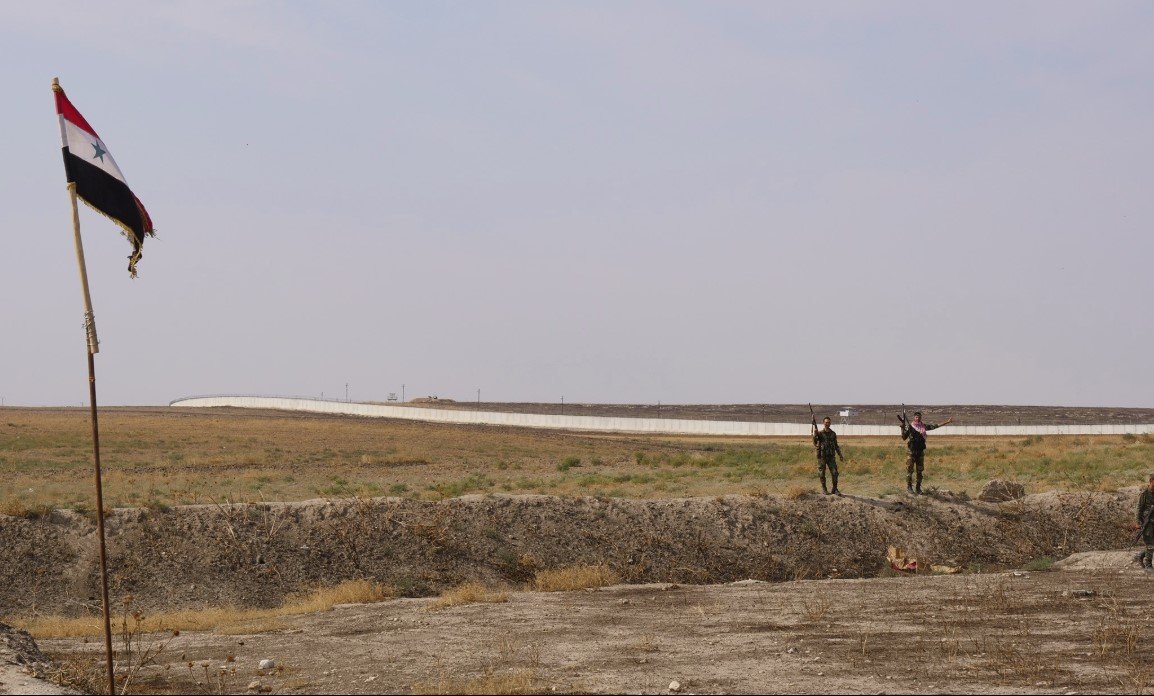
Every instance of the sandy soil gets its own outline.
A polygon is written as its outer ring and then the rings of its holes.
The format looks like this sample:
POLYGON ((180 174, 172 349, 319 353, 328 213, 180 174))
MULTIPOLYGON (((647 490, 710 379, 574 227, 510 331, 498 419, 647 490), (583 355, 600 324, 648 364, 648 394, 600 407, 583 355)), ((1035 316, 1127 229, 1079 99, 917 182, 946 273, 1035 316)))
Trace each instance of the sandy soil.
MULTIPOLYGON (((372 605, 344 605, 324 614, 292 617, 292 629, 261 635, 182 634, 138 684, 147 691, 243 693, 253 680, 277 693, 459 693, 521 687, 533 692, 666 693, 675 680, 683 693, 1050 693, 1147 692, 1154 683, 1151 577, 1129 564, 1126 553, 1088 554, 1062 571, 764 583, 749 581, 709 586, 650 584, 561 593, 512 593, 507 603, 466 605, 431 611, 429 599, 403 599, 372 605), (256 669, 261 659, 275 660, 275 670, 256 669)), ((67 660, 99 653, 98 642, 43 640, 40 647, 67 660)))

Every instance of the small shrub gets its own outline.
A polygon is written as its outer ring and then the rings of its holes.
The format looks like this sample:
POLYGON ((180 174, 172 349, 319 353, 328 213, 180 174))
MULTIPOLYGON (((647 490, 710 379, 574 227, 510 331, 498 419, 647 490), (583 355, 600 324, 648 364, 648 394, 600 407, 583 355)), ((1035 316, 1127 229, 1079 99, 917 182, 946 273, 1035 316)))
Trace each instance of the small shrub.
POLYGON ((397 588, 368 580, 353 580, 343 582, 333 587, 319 588, 307 594, 289 596, 284 606, 285 613, 307 613, 330 610, 336 604, 352 604, 375 603, 395 598, 398 594, 397 588))
POLYGON ((545 592, 568 591, 588 588, 603 587, 619 583, 621 577, 606 565, 585 565, 583 566, 572 566, 558 569, 537 571, 529 587, 532 591, 545 592))
POLYGON ((809 494, 811 490, 809 486, 794 484, 788 487, 785 493, 786 500, 796 500, 804 498, 809 494))
POLYGON ((429 611, 470 603, 502 603, 508 601, 508 593, 504 591, 491 589, 480 582, 472 581, 446 591, 428 606, 429 611))
POLYGON ((831 602, 829 598, 822 595, 817 595, 803 601, 803 613, 807 622, 814 622, 822 620, 828 615, 831 609, 831 602))
POLYGON ((54 509, 51 503, 45 502, 30 502, 22 498, 12 497, 0 504, 0 514, 1 514, 33 520, 49 517, 54 509))
POLYGON ((562 461, 557 467, 559 471, 565 472, 572 468, 581 466, 581 460, 579 457, 571 456, 562 461))
POLYGON ((1056 560, 1051 557, 1047 556, 1037 558, 1033 559, 1024 565, 1024 570, 1031 571, 1045 571, 1049 570, 1056 560))

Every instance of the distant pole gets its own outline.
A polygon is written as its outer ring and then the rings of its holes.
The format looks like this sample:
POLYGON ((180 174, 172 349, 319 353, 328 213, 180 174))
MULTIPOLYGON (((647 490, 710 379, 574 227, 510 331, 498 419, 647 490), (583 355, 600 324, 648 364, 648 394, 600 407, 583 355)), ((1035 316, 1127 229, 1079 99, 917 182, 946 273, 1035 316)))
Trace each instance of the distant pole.
POLYGON ((345 390, 346 402, 349 402, 349 385, 347 382, 345 385, 345 390))
POLYGON ((562 394, 561 399, 561 412, 563 415, 564 411, 564 397, 562 394))
POLYGON ((480 388, 478 388, 477 391, 477 403, 480 404, 480 388))
POLYGON ((402 384, 402 397, 401 402, 405 404, 405 384, 402 384))
MULTIPOLYGON (((97 397, 94 358, 99 349, 80 230, 76 186, 73 181, 67 184, 71 205, 75 248, 85 308, 85 327, 87 346, 87 362, 89 377, 89 390, 94 458, 94 472, 101 581, 101 591, 109 694, 116 694, 114 673, 108 580, 106 542, 97 407, 97 397)), ((59 89, 58 84, 54 79, 53 90, 59 89)))

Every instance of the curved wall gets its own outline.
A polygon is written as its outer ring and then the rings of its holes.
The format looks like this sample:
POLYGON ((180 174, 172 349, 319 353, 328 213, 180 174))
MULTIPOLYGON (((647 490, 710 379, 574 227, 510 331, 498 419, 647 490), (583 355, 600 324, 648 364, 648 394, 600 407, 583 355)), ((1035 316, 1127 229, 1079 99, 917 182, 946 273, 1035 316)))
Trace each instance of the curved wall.
MULTIPOLYGON (((169 405, 180 407, 228 407, 284 410, 463 424, 478 424, 550 429, 637 433, 754 436, 809 436, 810 423, 777 423, 556 415, 455 410, 331 401, 297 398, 242 396, 213 396, 178 399, 169 405)), ((1154 423, 1121 425, 947 426, 934 432, 935 436, 965 435, 978 436, 1144 434, 1154 433, 1154 423)), ((901 436, 898 425, 837 425, 836 431, 843 436, 901 436)))

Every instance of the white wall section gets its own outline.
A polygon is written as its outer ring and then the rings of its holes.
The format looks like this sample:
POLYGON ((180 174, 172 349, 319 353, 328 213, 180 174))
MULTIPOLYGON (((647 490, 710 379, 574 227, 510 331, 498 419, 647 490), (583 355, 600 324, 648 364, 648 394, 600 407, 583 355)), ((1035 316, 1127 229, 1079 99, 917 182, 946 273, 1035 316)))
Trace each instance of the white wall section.
MULTIPOLYGON (((227 407, 284 410, 434 422, 570 430, 633 433, 751 436, 809 436, 810 423, 778 423, 557 415, 491 412, 370 404, 295 398, 244 396, 213 396, 178 399, 169 405, 179 407, 227 407)), ((979 436, 1154 434, 1154 424, 1126 424, 1122 425, 1028 425, 982 426, 950 425, 934 431, 934 436, 966 435, 979 436)), ((834 429, 843 436, 901 436, 898 425, 839 425, 834 429)))

